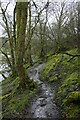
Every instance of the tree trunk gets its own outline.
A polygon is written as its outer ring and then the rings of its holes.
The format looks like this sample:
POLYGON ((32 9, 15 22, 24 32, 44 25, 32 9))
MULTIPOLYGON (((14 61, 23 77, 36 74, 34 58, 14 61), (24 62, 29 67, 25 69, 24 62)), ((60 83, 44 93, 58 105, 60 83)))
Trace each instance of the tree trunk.
POLYGON ((15 71, 15 62, 14 51, 13 47, 14 48, 13 42, 12 31, 11 32, 12 28, 11 27, 11 31, 10 28, 6 15, 5 11, 1 6, 1 10, 3 15, 3 20, 5 24, 6 28, 5 30, 6 30, 9 41, 10 48, 11 60, 11 64, 10 62, 11 67, 10 65, 12 72, 13 75, 15 71))
POLYGON ((77 40, 78 46, 78 52, 80 55, 80 2, 78 2, 78 42, 77 40))
POLYGON ((31 52, 31 37, 32 39, 31 32, 31 4, 29 4, 29 24, 28 37, 29 46, 28 47, 28 60, 30 67, 32 65, 32 61, 31 52))
POLYGON ((25 38, 26 28, 27 20, 27 16, 28 2, 17 2, 17 17, 16 15, 17 18, 16 23, 17 21, 16 25, 17 23, 17 36, 16 51, 16 55, 17 69, 18 74, 20 82, 20 86, 23 88, 26 88, 26 78, 27 80, 25 70, 23 66, 23 60, 25 52, 25 38))
MULTIPOLYGON (((78 2, 78 34, 77 32, 78 36, 77 45, 78 49, 78 53, 80 56, 80 2, 78 2)), ((78 57, 78 78, 80 78, 80 57, 78 57)))
POLYGON ((45 44, 44 41, 43 35, 42 31, 43 33, 42 23, 40 21, 40 40, 41 42, 40 47, 41 45, 40 56, 41 60, 44 61, 45 57, 44 44, 45 44))

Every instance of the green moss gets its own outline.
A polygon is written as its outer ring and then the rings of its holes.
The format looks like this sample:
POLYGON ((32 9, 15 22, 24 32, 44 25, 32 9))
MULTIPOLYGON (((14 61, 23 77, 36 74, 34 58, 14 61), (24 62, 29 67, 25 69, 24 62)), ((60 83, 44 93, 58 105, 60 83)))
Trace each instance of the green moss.
MULTIPOLYGON (((79 107, 76 106, 78 105, 76 105, 71 106, 72 104, 72 101, 76 101, 78 104, 79 105, 78 101, 80 100, 79 96, 79 92, 77 91, 80 91, 80 72, 79 74, 80 68, 80 58, 78 57, 71 58, 73 57, 66 54, 63 52, 64 53, 60 53, 50 56, 52 55, 48 55, 48 58, 46 63, 41 73, 41 77, 43 80, 47 80, 51 82, 55 82, 55 81, 59 80, 60 84, 60 86, 57 91, 56 96, 56 100, 59 106, 63 109, 63 113, 67 115, 64 116, 68 117, 72 117, 76 116, 74 115, 79 116, 78 113, 79 115, 79 109, 80 111, 79 107), (72 107, 69 107, 68 104, 68 103, 70 103, 69 105, 72 107), (72 109, 75 108, 75 110, 72 109), (57 74, 58 76, 55 75, 57 74), (58 79, 59 78, 61 79, 58 79)), ((78 49, 72 49, 68 51, 65 51, 70 54, 74 55, 78 54, 78 49)))
POLYGON ((58 96, 62 96, 64 98, 68 93, 78 89, 79 85, 80 85, 79 82, 78 74, 79 73, 75 72, 71 74, 64 80, 64 81, 60 87, 57 94, 58 96))
POLYGON ((64 117, 74 119, 78 119, 79 120, 80 116, 80 106, 76 105, 69 105, 67 108, 66 106, 64 110, 63 114, 64 112, 64 117))
POLYGON ((2 81, 2 85, 4 85, 11 82, 13 80, 11 76, 10 75, 7 79, 2 81))
POLYGON ((66 98, 65 100, 64 98, 64 103, 67 104, 72 103, 70 102, 75 103, 77 103, 77 105, 79 101, 80 103, 80 92, 77 91, 73 92, 69 93, 69 94, 66 98))
POLYGON ((38 90, 39 89, 36 83, 32 81, 30 81, 30 84, 28 81, 27 85, 28 83, 26 90, 19 89, 19 83, 18 76, 15 80, 14 78, 10 76, 11 77, 8 77, 4 82, 3 80, 2 89, 2 96, 0 96, 0 100, 1 98, 3 102, 2 101, 3 107, 3 115, 6 119, 6 116, 12 117, 14 115, 16 116, 21 114, 23 110, 24 110, 26 105, 28 105, 30 99, 38 90))
POLYGON ((69 55, 64 55, 64 59, 61 64, 62 64, 62 73, 61 74, 63 78, 64 76, 64 78, 68 75, 69 75, 74 72, 77 71, 79 66, 78 65, 78 58, 76 57, 70 61, 69 60, 73 57, 67 56, 69 55), (66 76, 63 74, 66 73, 66 76))
POLYGON ((5 85, 3 81, 2 88, 2 94, 3 96, 11 92, 12 92, 13 89, 18 88, 16 87, 20 84, 19 83, 18 77, 14 79, 10 77, 5 80, 6 81, 8 82, 5 82, 5 85))
MULTIPOLYGON (((80 109, 79 110, 80 103, 79 105, 80 99, 80 92, 78 92, 80 89, 79 90, 80 86, 80 80, 79 71, 78 58, 76 57, 73 59, 71 59, 71 57, 67 55, 64 55, 64 58, 62 62, 62 74, 61 72, 62 83, 58 90, 56 97, 56 101, 57 100, 59 105, 61 106, 63 110, 62 111, 63 116, 66 116, 66 118, 74 118, 79 117, 80 111, 79 113, 80 109)), ((77 54, 76 52, 74 53, 73 50, 69 52, 67 52, 73 54, 77 54)))
POLYGON ((66 87, 68 85, 72 84, 76 84, 78 81, 78 74, 79 73, 75 72, 73 73, 69 76, 68 77, 64 82, 63 84, 63 88, 65 86, 66 87))
POLYGON ((52 82, 58 81, 56 80, 59 79, 55 76, 51 76, 50 78, 49 76, 49 81, 52 82))
POLYGON ((68 53, 73 55, 78 54, 78 48, 76 48, 69 50, 68 53))
POLYGON ((55 63, 51 61, 45 65, 43 69, 43 77, 47 76, 51 70, 53 70, 55 66, 55 63))
MULTIPOLYGON (((53 76, 55 79, 54 73, 55 75, 54 71, 55 72, 57 65, 60 61, 61 59, 61 54, 55 54, 57 55, 50 56, 47 61, 43 68, 42 72, 41 73, 41 77, 42 79, 46 79, 46 77, 50 77, 50 75, 52 75, 51 78, 53 76)), ((52 80, 52 79, 53 78, 49 79, 52 80)))
POLYGON ((26 69, 28 69, 30 65, 29 64, 25 64, 24 67, 26 69))
POLYGON ((29 80, 28 83, 28 89, 33 90, 38 87, 36 82, 32 81, 34 80, 29 80))
POLYGON ((25 107, 26 106, 30 103, 29 102, 30 99, 37 90, 38 89, 35 89, 32 91, 25 90, 24 93, 17 95, 18 96, 13 95, 13 96, 9 102, 8 101, 7 110, 6 108, 4 112, 5 114, 4 113, 5 116, 11 114, 16 114, 22 112, 23 109, 24 111, 25 107))

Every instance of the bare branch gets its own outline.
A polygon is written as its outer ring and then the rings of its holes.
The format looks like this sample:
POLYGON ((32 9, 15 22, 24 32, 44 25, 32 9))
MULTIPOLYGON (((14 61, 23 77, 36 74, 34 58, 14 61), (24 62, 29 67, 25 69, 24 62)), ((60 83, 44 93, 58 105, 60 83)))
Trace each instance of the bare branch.
POLYGON ((7 4, 5 9, 4 11, 5 13, 7 9, 9 4, 11 3, 9 1, 8 4, 7 4))
POLYGON ((80 55, 76 55, 78 54, 74 55, 70 54, 66 52, 67 53, 63 53, 65 54, 73 57, 80 57, 80 55))
POLYGON ((11 63, 7 54, 0 49, 0 50, 2 53, 6 58, 8 64, 11 69, 12 67, 11 63))
POLYGON ((0 73, 5 80, 7 78, 2 72, 1 70, 0 73))
MULTIPOLYGON (((46 9, 48 7, 48 1, 45 6, 40 10, 40 12, 39 11, 37 16, 37 20, 35 21, 35 24, 31 30, 31 38, 32 38, 34 31, 40 19, 40 16, 43 10, 46 9), (47 6, 47 7, 46 6, 47 6)), ((30 41, 28 41, 27 46, 30 44, 30 41)), ((28 47, 25 48, 26 51, 28 47)), ((48 0, 49 1, 49 0, 48 0)))

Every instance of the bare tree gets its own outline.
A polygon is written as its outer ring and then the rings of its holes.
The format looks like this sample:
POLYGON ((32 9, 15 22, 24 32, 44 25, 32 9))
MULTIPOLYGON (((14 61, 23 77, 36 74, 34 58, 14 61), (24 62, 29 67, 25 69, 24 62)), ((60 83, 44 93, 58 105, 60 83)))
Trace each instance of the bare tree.
MULTIPOLYGON (((5 53, 5 52, 1 50, 2 54, 4 54, 6 58, 10 68, 11 68, 12 72, 13 75, 15 72, 15 61, 14 48, 13 34, 12 31, 12 23, 13 22, 9 21, 9 17, 10 17, 7 13, 7 9, 9 4, 9 2, 6 6, 5 10, 0 3, 1 12, 3 13, 1 13, 2 15, 3 24, 1 21, 1 24, 7 34, 8 39, 5 43, 8 41, 9 41, 10 50, 11 58, 11 62, 9 59, 7 53, 5 53)), ((2 46, 3 46, 3 45, 2 44, 2 46)))

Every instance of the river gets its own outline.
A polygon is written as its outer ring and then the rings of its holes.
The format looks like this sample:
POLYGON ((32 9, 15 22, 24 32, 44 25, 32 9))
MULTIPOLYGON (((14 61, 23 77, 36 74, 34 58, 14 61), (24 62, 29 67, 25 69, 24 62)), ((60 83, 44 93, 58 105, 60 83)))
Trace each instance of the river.
POLYGON ((56 104, 55 99, 55 95, 56 87, 58 86, 54 85, 51 85, 47 82, 42 82, 39 77, 40 70, 42 69, 43 64, 41 64, 35 67, 30 70, 29 75, 30 79, 32 79, 40 86, 40 90, 35 96, 33 100, 31 100, 31 103, 29 107, 27 108, 26 108, 24 116, 26 117, 24 118, 58 118, 60 117, 59 110, 59 109, 56 104))
MULTIPOLYGON (((0 54, 0 72, 4 74, 6 78, 7 77, 8 77, 10 73, 10 71, 8 65, 5 60, 5 58, 3 54, 0 54)), ((3 79, 4 81, 4 78, 0 73, 0 83, 3 79)), ((7 56, 10 57, 10 55, 7 56)))

